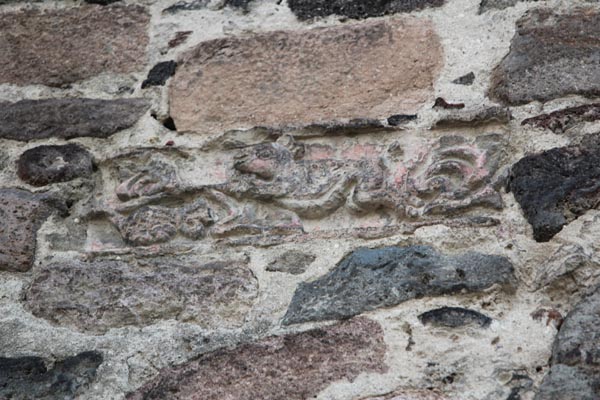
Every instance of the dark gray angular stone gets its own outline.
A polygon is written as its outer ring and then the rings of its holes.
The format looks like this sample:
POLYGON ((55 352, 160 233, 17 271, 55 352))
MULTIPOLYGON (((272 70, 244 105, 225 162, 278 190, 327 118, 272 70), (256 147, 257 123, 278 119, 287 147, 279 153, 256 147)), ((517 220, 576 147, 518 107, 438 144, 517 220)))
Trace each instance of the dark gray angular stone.
POLYGON ((549 113, 540 115, 523 120, 521 125, 529 125, 540 128, 549 129, 556 133, 562 133, 582 122, 592 122, 600 120, 600 103, 596 103, 566 108, 549 113))
POLYGON ((394 126, 398 126, 408 122, 413 121, 417 119, 417 115, 413 114, 396 114, 389 117, 388 117, 387 121, 389 125, 394 126))
POLYGON ((600 398, 600 331, 598 327, 600 323, 600 286, 589 296, 583 299, 566 317, 555 340, 552 357, 552 366, 548 374, 544 379, 535 400, 596 400, 600 398))
POLYGON ((62 99, 25 100, 14 103, 0 103, 0 138, 24 141, 43 139, 52 137, 68 139, 78 137, 93 137, 106 138, 121 130, 128 128, 134 125, 150 106, 146 99, 126 99, 108 100, 73 98, 65 98, 62 99))
POLYGON ((509 188, 520 205, 528 221, 532 226, 535 240, 541 242, 548 241, 562 230, 563 226, 582 215, 588 210, 596 207, 598 202, 600 183, 600 144, 590 142, 584 145, 571 146, 556 148, 537 154, 527 156, 518 161, 513 167, 509 183, 509 188))
POLYGON ((167 82, 168 78, 175 74, 177 63, 174 61, 165 61, 157 64, 149 71, 147 79, 142 83, 142 89, 143 89, 149 86, 162 86, 167 82))
POLYGON ((55 362, 51 369, 47 368, 43 359, 38 357, 0 358, 0 398, 16 400, 40 400, 73 399, 81 395, 94 379, 98 368, 103 361, 103 357, 99 352, 89 351, 55 362))
POLYGON ((511 284, 514 278, 512 265, 509 260, 503 257, 472 252, 456 255, 442 255, 429 246, 410 246, 408 247, 388 247, 377 249, 359 248, 348 255, 330 272, 317 280, 299 284, 283 321, 284 325, 306 322, 348 318, 363 312, 396 305, 411 299, 464 292, 478 292, 497 284, 511 284))
POLYGON ((325 17, 331 15, 338 15, 356 19, 362 19, 370 17, 376 17, 399 12, 409 12, 419 10, 428 7, 438 7, 443 5, 446 0, 289 0, 288 4, 294 14, 301 20, 305 20, 317 17, 325 17))
POLYGON ((480 4, 479 11, 480 14, 484 13, 491 10, 499 10, 508 8, 513 6, 522 1, 528 1, 530 2, 539 0, 482 0, 480 4))
POLYGON ((533 101, 544 101, 575 94, 592 97, 600 95, 600 11, 589 9, 577 8, 569 14, 557 14, 551 9, 536 9, 529 12, 517 22, 517 31, 511 42, 510 52, 495 69, 492 74, 489 96, 493 99, 511 105, 518 105, 533 101))
POLYGON ((458 78, 452 81, 452 83, 462 85, 472 85, 475 79, 475 73, 471 72, 458 78))
POLYGON ((90 176, 94 169, 93 159, 91 154, 82 146, 75 144, 68 144, 66 145, 51 145, 39 146, 28 150, 21 154, 17 162, 17 174, 20 179, 34 186, 44 186, 53 183, 69 181, 76 178, 90 176))
MULTIPOLYGON (((174 14, 181 11, 188 11, 204 9, 210 4, 210 0, 191 0, 189 1, 181 0, 166 8, 162 12, 166 14, 174 14)), ((223 6, 228 6, 240 9, 244 11, 248 11, 249 3, 254 0, 226 0, 223 2, 223 6)))
POLYGON ((421 314, 418 317, 421 322, 425 325, 441 326, 453 328, 470 325, 478 325, 481 327, 487 327, 491 324, 492 319, 482 313, 469 309, 457 307, 443 307, 437 309, 431 310, 421 314))

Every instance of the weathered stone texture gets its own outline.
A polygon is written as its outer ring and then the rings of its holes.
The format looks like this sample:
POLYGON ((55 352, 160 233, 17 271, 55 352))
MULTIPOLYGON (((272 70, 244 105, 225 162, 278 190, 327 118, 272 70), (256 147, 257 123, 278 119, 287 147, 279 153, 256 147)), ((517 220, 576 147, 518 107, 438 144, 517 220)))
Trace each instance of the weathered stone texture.
POLYGON ((200 356, 197 360, 161 371, 158 377, 127 397, 130 400, 156 400, 168 398, 187 400, 197 399, 212 400, 232 399, 241 400, 302 400, 312 398, 331 383, 342 379, 353 380, 362 372, 385 372, 387 368, 384 363, 386 347, 383 338, 383 331, 378 323, 364 318, 358 318, 341 324, 285 336, 268 338, 255 343, 245 344, 231 350, 221 350, 200 356))
POLYGON ((401 12, 409 12, 419 10, 428 7, 438 7, 444 4, 446 0, 289 0, 288 3, 292 11, 299 19, 304 20, 310 19, 316 17, 323 17, 335 14, 341 16, 358 19, 381 16, 401 12))
POLYGON ((0 83, 10 83, 20 85, 41 84, 51 86, 60 86, 88 78, 101 73, 127 73, 142 69, 148 42, 147 25, 150 18, 149 14, 142 6, 86 6, 57 10, 42 11, 31 9, 2 14, 0 18, 0 83))
POLYGON ((517 23, 517 32, 512 41, 510 51, 493 73, 491 82, 490 97, 511 105, 517 105, 536 100, 544 101, 572 94, 591 96, 600 96, 600 12, 590 9, 578 9, 566 14, 555 14, 551 9, 537 9, 531 11, 517 23))
POLYGON ((126 99, 110 100, 66 98, 62 99, 26 100, 13 103, 0 103, 0 138, 24 141, 43 139, 54 137, 68 139, 78 137, 93 137, 106 138, 121 130, 128 128, 134 125, 149 107, 149 103, 143 99, 126 99))
POLYGON ((513 166, 509 187, 523 211, 528 221, 532 226, 534 237, 537 241, 544 242, 548 241, 562 230, 563 226, 580 216, 588 210, 596 207, 599 193, 598 180, 600 176, 600 144, 592 142, 580 145, 556 148, 537 154, 526 156, 513 166))
POLYGON ((425 296, 435 296, 465 292, 479 292, 496 284, 501 285, 510 284, 513 280, 513 268, 509 260, 503 257, 472 252, 453 256, 440 254, 429 246, 412 246, 408 247, 389 247, 378 249, 360 248, 347 255, 331 272, 314 281, 300 284, 295 292, 288 310, 283 321, 285 325, 305 322, 347 318, 363 312, 396 305, 408 300, 425 296))
POLYGON ((94 381, 97 369, 103 360, 102 354, 94 351, 89 351, 55 362, 49 370, 43 359, 38 357, 0 358, 0 398, 16 400, 47 400, 79 398, 90 384, 94 381))
POLYGON ((267 271, 276 272, 283 272, 298 275, 304 273, 307 267, 315 261, 316 257, 312 254, 305 253, 298 251, 290 250, 283 254, 278 258, 272 261, 266 268, 267 271))
POLYGON ((48 145, 35 147, 24 152, 19 158, 17 162, 17 174, 20 179, 34 186, 43 186, 53 183, 69 181, 79 177, 90 177, 94 168, 92 155, 82 146, 75 144, 69 144, 60 146, 48 145))
POLYGON ((600 120, 600 103, 596 103, 573 107, 570 107, 545 114, 543 114, 523 120, 521 124, 524 125, 529 125, 540 128, 549 129, 555 133, 564 133, 564 132, 580 123, 587 122, 592 122, 600 120))
POLYGON ((537 0, 482 0, 480 4, 479 11, 480 14, 492 10, 499 10, 511 7, 522 1, 539 1, 537 0))
POLYGON ((360 400, 448 400, 449 398, 445 396, 441 393, 435 390, 429 390, 407 389, 402 390, 397 390, 392 393, 381 396, 371 397, 365 398, 360 400))
POLYGON ((23 272, 28 271, 31 267, 35 256, 37 232, 41 225, 51 213, 52 209, 44 200, 43 196, 34 194, 24 190, 16 189, 0 189, 0 223, 0 271, 23 272))
POLYGON ((551 370, 545 378, 535 399, 540 400, 592 400, 600 398, 600 332, 597 327, 600 322, 600 287, 594 293, 581 301, 566 317, 557 336, 553 347, 552 364, 551 370))
POLYGON ((142 89, 151 86, 163 86, 166 82, 176 71, 177 63, 173 61, 165 61, 157 64, 149 71, 147 79, 143 81, 142 85, 142 89))
POLYGON ((167 259, 155 258, 150 261, 139 260, 136 266, 123 262, 101 261, 86 263, 73 261, 45 266, 36 271, 35 277, 26 294, 26 306, 35 315, 57 324, 80 330, 102 333, 113 327, 120 327, 129 325, 144 326, 160 320, 173 319, 195 323, 205 327, 230 327, 240 325, 256 297, 258 288, 257 280, 247 266, 239 262, 215 262, 202 264, 198 261, 181 262, 171 257, 167 259))
POLYGON ((469 309, 458 307, 444 307, 432 310, 431 310, 421 314, 418 317, 421 322, 425 325, 429 325, 454 328, 471 325, 477 325, 481 327, 486 327, 490 325, 492 321, 492 319, 482 313, 469 309))
POLYGON ((226 38, 204 42, 184 56, 172 81, 170 93, 171 114, 179 131, 216 132, 259 126, 300 126, 357 118, 382 118, 402 112, 412 112, 431 97, 433 83, 442 63, 442 49, 430 21, 409 18, 401 20, 394 19, 294 32, 279 31, 255 35, 248 38, 226 38))

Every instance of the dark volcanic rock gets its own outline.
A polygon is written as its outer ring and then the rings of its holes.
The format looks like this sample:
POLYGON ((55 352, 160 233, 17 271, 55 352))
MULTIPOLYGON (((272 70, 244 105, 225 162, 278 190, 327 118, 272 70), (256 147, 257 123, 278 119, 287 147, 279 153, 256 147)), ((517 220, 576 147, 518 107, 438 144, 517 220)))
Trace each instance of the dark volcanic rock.
POLYGON ((374 17, 401 12, 409 12, 419 10, 428 7, 438 7, 443 5, 446 0, 289 0, 288 3, 293 13, 301 20, 305 20, 317 17, 325 17, 333 14, 356 19, 362 19, 370 17, 374 17))
POLYGON ((571 107, 545 114, 523 120, 521 124, 524 125, 528 125, 551 130, 555 133, 562 133, 574 126, 582 122, 592 122, 600 120, 600 103, 594 103, 575 107, 571 107))
POLYGON ((457 307, 444 307, 426 312, 418 316, 419 320, 425 325, 430 325, 448 327, 454 328, 469 325, 478 325, 481 327, 487 327, 491 324, 492 319, 481 313, 468 309, 457 307))
POLYGON ((247 266, 240 262, 210 262, 203 264, 199 261, 179 261, 171 257, 166 259, 138 260, 135 266, 124 262, 102 261, 87 263, 73 261, 41 267, 36 273, 33 281, 26 294, 26 307, 35 315, 57 324, 102 334, 111 328, 130 325, 145 326, 160 320, 173 319, 199 324, 204 327, 231 327, 240 325, 256 297, 258 288, 257 280, 247 266))
POLYGON ((531 11, 517 23, 517 33, 512 39, 510 52, 493 72, 491 82, 490 97, 508 104, 517 105, 536 100, 544 101, 572 94, 588 96, 600 96, 600 12, 589 9, 577 9, 570 14, 555 14, 551 9, 537 9, 531 11))
POLYGON ((68 145, 57 146, 53 145, 39 146, 26 151, 20 156, 17 162, 17 174, 20 179, 34 186, 42 186, 54 183, 68 181, 80 177, 90 176, 94 168, 92 156, 84 147, 76 144, 66 144, 68 145))
POLYGON ((367 311, 396 305, 408 300, 425 296, 435 296, 463 292, 477 292, 488 288, 496 284, 510 284, 513 278, 513 268, 509 260, 503 257, 472 252, 454 256, 442 255, 429 246, 411 246, 409 247, 389 247, 378 249, 360 248, 347 255, 331 272, 313 282, 301 283, 295 293, 283 321, 285 325, 305 322, 347 318, 367 311))
POLYGON ((51 369, 47 368, 43 359, 38 357, 0 358, 0 399, 24 400, 34 399, 39 400, 72 399, 81 395, 94 379, 98 368, 103 360, 102 354, 94 351, 89 351, 55 362, 51 369))
POLYGON ((513 166, 509 186, 532 228, 535 240, 541 242, 549 241, 555 235, 562 230, 562 227, 583 214, 588 210, 597 207, 600 187, 600 144, 590 143, 586 145, 556 148, 537 154, 524 157, 513 166))
POLYGON ((462 85, 472 85, 475 79, 475 74, 472 72, 469 73, 456 79, 452 81, 452 83, 462 85))
POLYGON ((600 323, 600 287, 594 293, 581 301, 566 317, 557 336, 553 347, 552 366, 548 374, 542 382, 539 392, 535 398, 537 400, 596 400, 600 398, 600 331, 598 327, 600 323))
POLYGON ((267 266, 266 270, 273 272, 284 272, 296 275, 304 273, 307 267, 314 262, 316 258, 314 255, 292 250, 285 253, 280 257, 273 261, 267 266))
POLYGON ((0 223, 0 271, 24 272, 30 269, 34 260, 36 245, 36 238, 37 232, 41 225, 52 212, 52 208, 44 201, 44 197, 24 190, 16 189, 0 189, 0 223))
MULTIPOLYGON (((168 14, 173 14, 182 11, 187 11, 204 9, 210 4, 210 0, 192 0, 188 1, 182 0, 175 3, 162 11, 163 13, 168 14)), ((226 0, 221 4, 224 6, 228 6, 241 9, 244 11, 248 11, 249 3, 253 0, 226 0)))
POLYGON ((530 2, 539 0, 482 0, 479 9, 479 13, 481 14, 490 10, 499 10, 511 7, 522 1, 528 1, 530 2))
POLYGON ((149 107, 149 103, 143 99, 126 99, 110 100, 65 98, 63 99, 25 100, 14 103, 0 103, 0 138, 24 141, 43 139, 54 137, 68 139, 78 137, 95 137, 106 138, 119 131, 133 126, 149 107))
MULTIPOLYGON (((58 87, 66 85, 92 77, 102 73, 129 73, 143 69, 148 39, 148 24, 150 16, 145 7, 137 5, 118 6, 81 5, 83 6, 44 10, 25 8, 14 12, 2 13, 0 20, 0 83, 23 85, 39 84, 58 87)), ((108 3, 109 0, 94 0, 98 3, 108 3)))
POLYGON ((151 86, 163 86, 166 82, 168 78, 175 74, 177 63, 174 61, 167 61, 156 64, 149 72, 147 78, 142 84, 142 89, 151 86))
POLYGON ((392 126, 396 126, 401 125, 408 122, 413 121, 417 119, 417 115, 413 114, 397 114, 390 116, 387 120, 388 124, 392 126))
POLYGON ((85 0, 86 3, 93 4, 103 5, 107 5, 121 1, 122 0, 85 0))
POLYGON ((183 400, 201 399, 206 400, 234 399, 239 400, 304 400, 314 397, 331 383, 343 379, 352 381, 362 372, 385 372, 387 368, 384 363, 386 347, 383 336, 383 331, 379 324, 365 318, 357 318, 344 323, 280 337, 270 337, 254 343, 244 344, 232 350, 222 350, 202 355, 197 359, 179 366, 162 370, 159 376, 128 396, 128 400, 160 400, 169 398, 183 400))

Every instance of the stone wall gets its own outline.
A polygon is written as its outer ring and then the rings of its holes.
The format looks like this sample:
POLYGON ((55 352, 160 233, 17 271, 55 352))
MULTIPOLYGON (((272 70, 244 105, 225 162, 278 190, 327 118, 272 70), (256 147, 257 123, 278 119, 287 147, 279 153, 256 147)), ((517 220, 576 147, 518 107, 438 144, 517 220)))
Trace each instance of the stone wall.
POLYGON ((0 399, 373 400, 600 400, 600 211, 600 7, 597 0, 66 0, 38 1, 0 0, 0 331, 0 399))

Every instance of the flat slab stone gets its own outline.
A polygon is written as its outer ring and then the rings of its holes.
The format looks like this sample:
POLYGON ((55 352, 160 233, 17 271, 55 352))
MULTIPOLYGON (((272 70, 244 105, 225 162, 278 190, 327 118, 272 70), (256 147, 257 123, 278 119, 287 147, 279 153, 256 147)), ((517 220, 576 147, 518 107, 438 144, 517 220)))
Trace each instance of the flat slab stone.
POLYGON ((258 290, 258 283, 248 266, 239 262, 213 262, 202 264, 198 261, 182 262, 170 257, 164 260, 159 257, 145 262, 139 259, 137 265, 114 261, 100 261, 89 263, 75 261, 45 266, 36 271, 35 278, 26 293, 25 306, 35 315, 59 325, 101 334, 111 328, 131 325, 145 326, 161 320, 175 319, 181 321, 195 323, 207 328, 239 326, 252 305, 258 290))
POLYGON ((53 137, 68 139, 78 137, 93 137, 106 138, 120 131, 134 125, 150 106, 146 99, 126 99, 108 100, 77 98, 65 98, 63 99, 26 100, 13 103, 0 102, 0 138, 22 141, 44 139, 53 137))
POLYGON ((598 202, 598 179, 600 179, 600 143, 588 143, 586 144, 551 149, 540 153, 527 156, 518 161, 512 168, 512 174, 509 186, 532 228, 535 241, 546 242, 553 238, 564 226, 596 206, 598 202))
POLYGON ((363 372, 382 373, 387 370, 384 360, 386 349, 381 326, 376 322, 362 317, 343 323, 300 333, 268 338, 254 343, 244 344, 232 350, 220 350, 203 355, 193 361, 171 368, 163 369, 158 376, 127 397, 128 400, 161 400, 166 398, 215 400, 229 399, 244 400, 302 400, 314 397, 331 383, 344 379, 352 381, 363 372))
POLYGON ((517 22, 517 31, 511 42, 510 52, 493 71, 491 80, 490 97, 507 104, 518 105, 533 101, 545 101, 573 94, 593 97, 600 95, 600 21, 600 12, 590 9, 579 9, 569 14, 556 14, 552 9, 534 9, 517 22))
POLYGON ((171 115, 179 131, 190 131, 210 133, 261 126, 280 127, 345 122, 355 118, 378 119, 401 113, 411 114, 432 97, 433 83, 443 63, 442 48, 431 22, 425 19, 407 18, 368 22, 342 26, 301 31, 277 31, 246 37, 232 37, 203 42, 186 54, 178 64, 177 74, 171 79, 170 92, 171 115))
POLYGON ((469 309, 458 307, 442 307, 440 308, 428 311, 419 315, 418 318, 424 325, 430 325, 440 327, 454 328, 472 325, 477 325, 483 328, 487 327, 491 324, 492 319, 482 313, 469 309))
POLYGON ((145 59, 148 36, 147 27, 150 17, 149 13, 141 6, 112 6, 104 7, 95 5, 43 11, 32 9, 0 14, 0 83, 9 83, 19 85, 41 84, 51 86, 61 86, 92 77, 101 73, 127 73, 143 69, 143 64, 139 61, 145 59))
POLYGON ((600 288, 597 288, 594 293, 582 300, 566 317, 557 336, 553 347, 552 366, 548 374, 544 379, 535 400, 592 400, 600 398, 600 332, 598 328, 600 321, 600 288))
POLYGON ((27 271, 31 268, 35 256, 37 232, 41 225, 51 213, 52 209, 44 200, 43 196, 34 194, 25 190, 17 189, 0 189, 0 218, 2 222, 0 226, 0 271, 21 272, 27 271))
POLYGON ((443 255, 428 246, 410 246, 408 247, 388 247, 377 249, 359 248, 348 255, 329 273, 314 281, 302 283, 297 288, 283 321, 284 325, 306 322, 348 318, 363 312, 396 305, 408 300, 428 296, 437 296, 462 292, 479 292, 496 284, 503 285, 510 284, 514 278, 512 265, 506 257, 471 252, 460 255, 443 255))
POLYGON ((581 123, 588 122, 592 122, 600 120, 600 103, 596 103, 566 108, 549 113, 543 114, 523 120, 521 125, 528 125, 540 128, 549 129, 555 133, 564 133, 569 129, 581 123))
POLYGON ((97 369, 103 361, 103 357, 101 353, 93 351, 88 351, 55 362, 51 368, 47 368, 46 364, 42 358, 38 357, 0 358, 0 399, 33 399, 46 400, 78 398, 95 379, 97 369))
POLYGON ((305 20, 317 17, 325 17, 333 14, 358 19, 362 19, 370 17, 376 17, 401 12, 409 12, 419 10, 428 7, 438 7, 444 4, 446 0, 338 0, 289 0, 288 4, 294 14, 301 20, 305 20))

